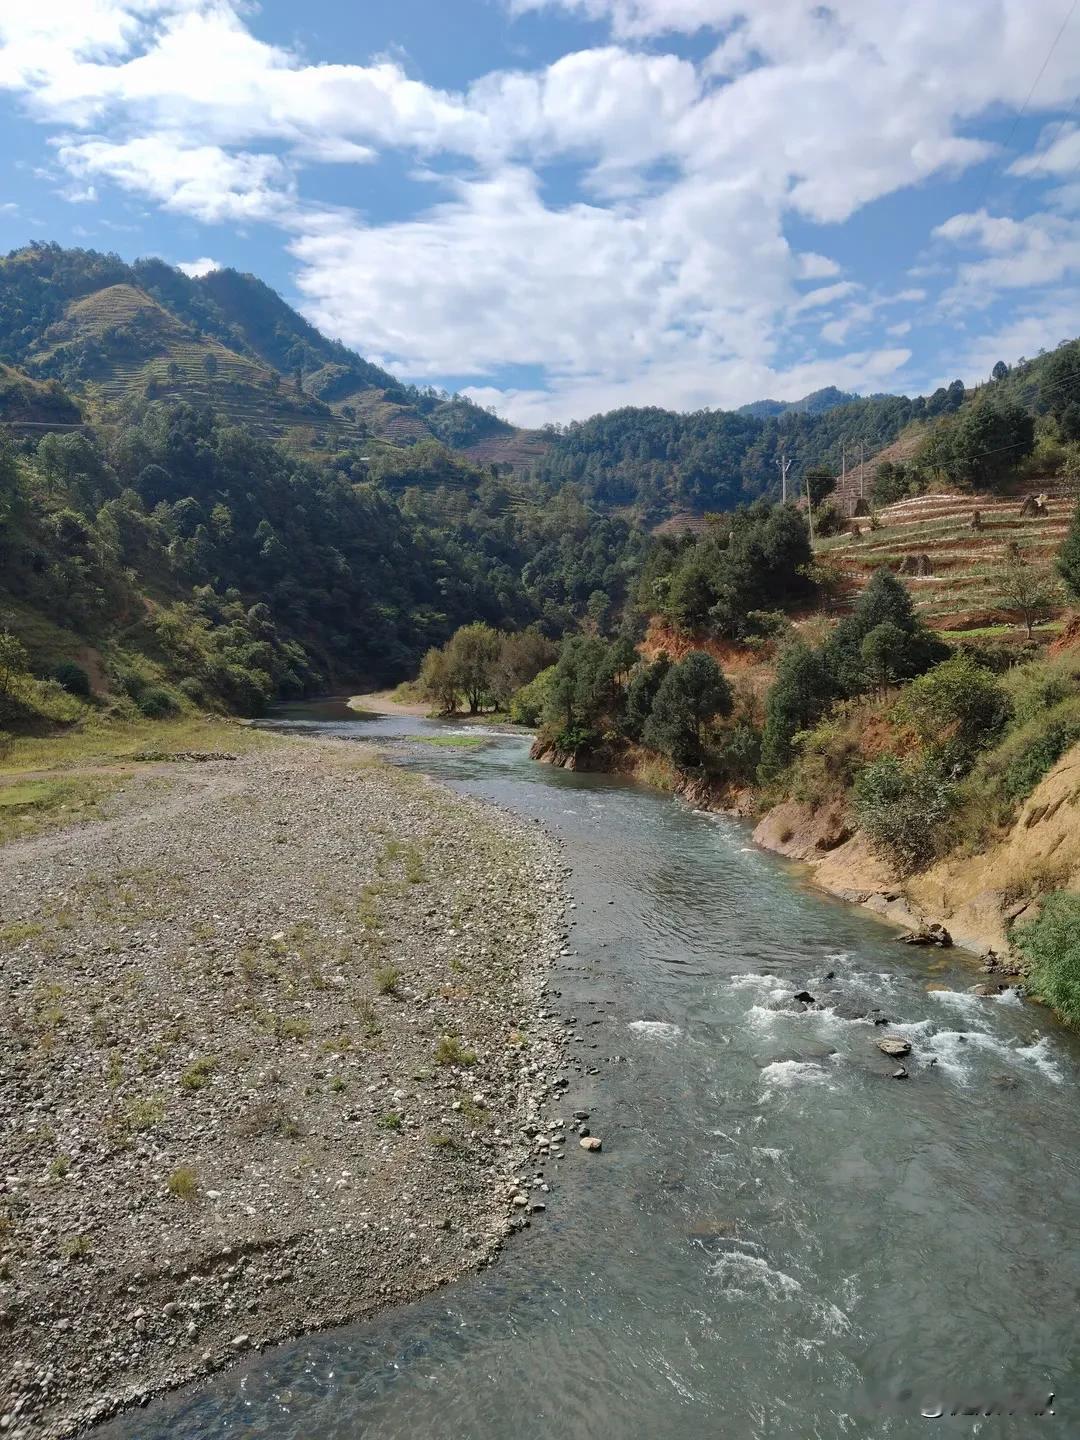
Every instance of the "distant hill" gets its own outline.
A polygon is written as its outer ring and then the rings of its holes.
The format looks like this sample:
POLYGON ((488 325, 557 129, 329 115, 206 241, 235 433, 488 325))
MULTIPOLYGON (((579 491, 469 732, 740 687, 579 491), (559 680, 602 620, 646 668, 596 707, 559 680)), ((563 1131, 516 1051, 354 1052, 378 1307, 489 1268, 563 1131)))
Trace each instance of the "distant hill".
POLYGON ((835 407, 853 402, 860 398, 855 393, 841 391, 836 386, 829 386, 811 393, 797 401, 785 402, 769 399, 758 401, 739 407, 737 413, 763 419, 789 413, 820 414, 835 407))
POLYGON ((312 458, 379 443, 402 446, 433 438, 459 451, 485 446, 486 462, 516 465, 533 462, 548 444, 540 432, 523 432, 462 397, 407 385, 338 342, 327 339, 258 278, 226 268, 193 280, 156 258, 127 264, 115 255, 34 244, 0 258, 0 352, 30 380, 57 382, 71 392, 92 394, 109 404, 131 399, 182 399, 210 405, 230 421, 312 458))

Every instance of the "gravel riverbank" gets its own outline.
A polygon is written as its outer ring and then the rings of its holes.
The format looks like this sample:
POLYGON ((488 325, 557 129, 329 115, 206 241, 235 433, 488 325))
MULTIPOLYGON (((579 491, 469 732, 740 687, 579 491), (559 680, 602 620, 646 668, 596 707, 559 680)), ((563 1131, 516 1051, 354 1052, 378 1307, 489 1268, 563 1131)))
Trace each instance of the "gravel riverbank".
POLYGON ((534 1160, 565 1139, 543 1107, 561 1088, 566 1030, 543 1010, 544 970, 565 944, 563 869, 553 842, 533 826, 388 766, 349 742, 282 740, 242 759, 157 765, 108 802, 106 819, 0 849, 0 1433, 53 1439, 281 1338, 343 1321, 427 1291, 492 1258, 506 1234, 544 1206, 534 1160))

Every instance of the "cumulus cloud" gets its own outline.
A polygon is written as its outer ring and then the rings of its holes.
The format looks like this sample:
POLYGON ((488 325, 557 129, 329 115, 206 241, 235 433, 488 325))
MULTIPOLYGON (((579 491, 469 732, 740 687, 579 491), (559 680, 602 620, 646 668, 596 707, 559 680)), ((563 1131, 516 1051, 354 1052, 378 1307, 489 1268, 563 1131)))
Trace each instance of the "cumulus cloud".
POLYGON ((1080 220, 1048 212, 1032 214, 1019 221, 1009 216, 992 216, 985 210, 955 215, 934 229, 933 235, 939 239, 976 255, 958 265, 956 282, 943 297, 945 306, 987 305, 1000 291, 1043 287, 1080 274, 1080 220))
POLYGON ((204 256, 189 262, 177 262, 177 268, 190 278, 200 278, 216 270, 221 268, 220 263, 209 257, 204 256))
MULTIPOLYGON (((678 405, 724 404, 802 384, 882 385, 908 361, 908 352, 879 340, 885 302, 845 275, 826 243, 794 253, 784 233, 792 214, 824 226, 841 224, 868 202, 983 161, 993 149, 969 131, 991 105, 1020 106, 1060 23, 1060 0, 953 0, 946 25, 933 1, 784 0, 505 0, 511 10, 553 8, 609 24, 610 42, 567 53, 544 67, 496 71, 455 92, 423 83, 395 59, 320 64, 257 37, 257 10, 230 0, 7 0, 0 10, 0 86, 20 95, 29 115, 54 129, 56 158, 79 195, 111 185, 207 225, 257 223, 278 226, 297 264, 296 283, 312 320, 371 355, 415 377, 474 376, 480 396, 498 392, 523 414, 577 413, 607 398, 634 396, 678 405), (404 219, 372 224, 350 207, 317 205, 304 198, 304 169, 313 163, 363 167, 386 155, 431 183, 431 202, 404 219), (663 36, 675 31, 713 33, 712 57, 700 65, 664 49, 663 36), (544 390, 506 395, 488 377, 520 363, 541 368, 544 390), (828 347, 859 343, 852 354, 780 364, 811 327, 828 347), (549 165, 583 176, 571 199, 545 187, 549 165)), ((1043 212, 1030 223, 984 214, 952 217, 934 236, 956 271, 955 304, 969 303, 977 286, 1040 285, 1071 273, 1076 243, 1066 215, 1043 212)), ((1049 130, 1013 172, 1029 179, 1067 176, 1078 136, 1067 124, 1049 130)), ((1037 105, 1058 106, 1080 86, 1080 53, 1063 43, 1043 71, 1037 105)))

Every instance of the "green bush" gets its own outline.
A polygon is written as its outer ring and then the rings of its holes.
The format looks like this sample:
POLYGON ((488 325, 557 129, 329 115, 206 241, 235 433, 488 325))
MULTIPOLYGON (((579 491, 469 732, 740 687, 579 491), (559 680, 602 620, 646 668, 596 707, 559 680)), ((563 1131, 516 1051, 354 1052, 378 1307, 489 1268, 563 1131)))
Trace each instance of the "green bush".
POLYGON ((201 705, 206 703, 206 691, 205 686, 201 680, 194 676, 185 676, 177 683, 177 688, 182 695, 194 704, 201 705))
POLYGON ((875 852, 892 863, 901 874, 908 874, 927 866, 938 852, 942 828, 957 805, 957 788, 935 764, 924 759, 905 762, 889 754, 864 768, 856 777, 854 789, 854 806, 857 819, 875 852))
POLYGON ((1002 786, 1006 798, 1013 802, 1025 799, 1073 744, 1080 740, 1080 719, 1061 717, 1031 737, 1028 744, 1010 762, 1004 772, 1002 786))
POLYGON ((531 681, 514 692, 511 698, 509 708, 510 718, 513 723, 531 727, 538 726, 542 718, 549 688, 554 677, 555 667, 551 666, 541 672, 531 681))
POLYGON ((1062 1020, 1075 1028, 1080 1028, 1080 894, 1058 891, 1047 897, 1038 919, 1015 928, 1012 939, 1031 964, 1026 981, 1027 990, 1035 998, 1051 1006, 1062 1020))
POLYGON ((57 665, 53 671, 53 678, 67 693, 84 698, 89 698, 91 694, 91 686, 89 676, 85 669, 72 661, 64 661, 57 665))
POLYGON ((136 702, 141 713, 148 718, 155 719, 165 718, 173 714, 178 709, 174 696, 167 690, 161 687, 146 687, 140 694, 136 702))
POLYGON ((966 764, 977 751, 993 743, 1009 718, 1011 711, 1009 696, 1000 680, 965 655, 954 655, 911 682, 897 708, 898 715, 913 726, 924 744, 949 748, 960 763, 966 764))

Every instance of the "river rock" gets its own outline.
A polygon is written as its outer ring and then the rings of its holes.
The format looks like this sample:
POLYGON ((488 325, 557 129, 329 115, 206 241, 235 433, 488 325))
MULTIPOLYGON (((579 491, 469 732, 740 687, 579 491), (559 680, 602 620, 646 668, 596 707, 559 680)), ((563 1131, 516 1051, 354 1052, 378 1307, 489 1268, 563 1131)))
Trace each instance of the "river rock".
POLYGON ((887 1036, 877 1042, 879 1049, 888 1056, 898 1058, 903 1057, 911 1053, 911 1045, 909 1041, 900 1037, 892 1036, 887 1036))
POLYGON ((599 1136, 586 1136, 579 1139, 579 1146, 584 1150, 591 1152, 599 1152, 602 1148, 602 1142, 599 1136))
POLYGON ((935 946, 943 948, 951 947, 953 943, 951 935, 944 926, 935 922, 911 931, 904 935, 899 937, 901 943, 918 946, 935 946))
POLYGON ((808 991, 804 989, 796 992, 793 998, 796 1002, 801 1002, 807 1005, 812 1005, 817 1003, 815 997, 808 991))

